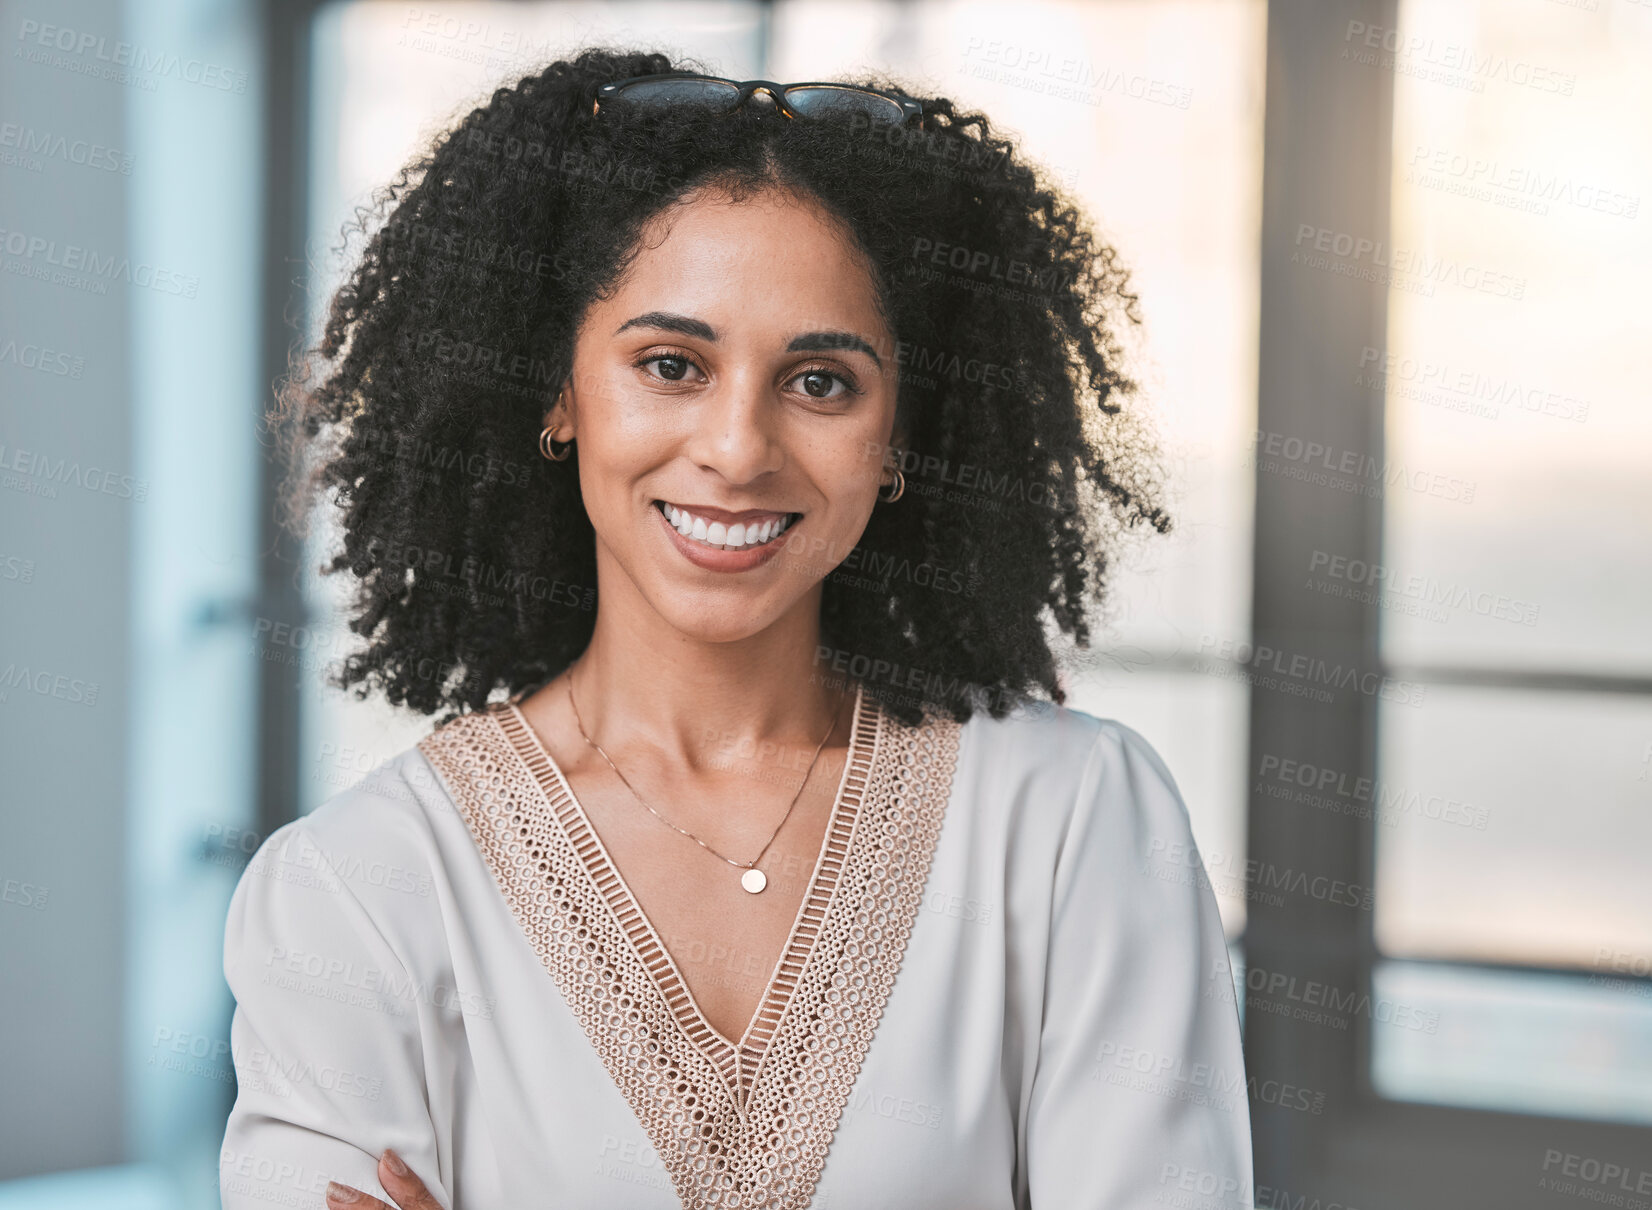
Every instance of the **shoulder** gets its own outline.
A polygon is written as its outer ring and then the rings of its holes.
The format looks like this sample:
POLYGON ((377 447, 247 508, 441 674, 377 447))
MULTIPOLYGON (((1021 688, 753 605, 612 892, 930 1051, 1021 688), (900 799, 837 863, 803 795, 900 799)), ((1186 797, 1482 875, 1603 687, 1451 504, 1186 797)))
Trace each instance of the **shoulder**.
POLYGON ((469 836, 445 784, 423 749, 433 735, 471 726, 464 715, 405 748, 362 775, 356 783, 330 795, 312 811, 272 831, 254 855, 237 888, 237 896, 288 899, 317 888, 336 892, 331 898, 355 900, 377 921, 403 917, 422 921, 437 909, 438 888, 452 881, 452 866, 468 859, 469 836))
POLYGON ((1002 718, 994 718, 983 710, 977 710, 964 727, 977 729, 992 741, 1016 749, 1024 749, 1042 754, 1075 747, 1087 750, 1103 742, 1152 750, 1150 745, 1135 729, 1115 718, 1095 715, 1079 709, 1047 701, 1035 700, 1013 709, 1002 718))
POLYGON ((238 1002, 260 996, 267 976, 299 981, 297 988, 314 994, 293 1003, 312 1005, 316 996, 378 1004, 384 988, 449 986, 453 959, 449 948, 456 919, 470 914, 479 898, 492 892, 492 883, 465 823, 423 749, 429 734, 365 774, 356 784, 332 794, 314 810, 272 831, 252 856, 233 893, 227 915, 224 946, 225 973, 238 1002))
POLYGON ((1048 702, 1033 702, 998 719, 978 710, 962 728, 963 744, 983 770, 999 770, 1001 778, 1012 783, 1038 777, 1070 787, 1074 801, 1084 798, 1087 789, 1099 789, 1105 782, 1115 788, 1122 777, 1136 788, 1158 790, 1165 784, 1174 789, 1174 779, 1157 750, 1143 735, 1123 721, 1048 702))
POLYGON ((411 745, 363 776, 357 783, 329 797, 310 813, 295 822, 297 829, 319 846, 355 867, 357 858, 368 856, 428 875, 443 817, 453 812, 446 791, 418 745, 411 745))
POLYGON ((964 725, 959 787, 980 819, 1000 819, 1005 830, 1021 840, 1015 847, 1030 857, 1035 851, 1065 867, 1077 855, 1089 863, 1111 864, 1132 855, 1138 862, 1158 853, 1191 851, 1192 837, 1188 813, 1172 773, 1153 744, 1127 722, 1052 703, 1034 703, 997 719, 979 711, 964 725))

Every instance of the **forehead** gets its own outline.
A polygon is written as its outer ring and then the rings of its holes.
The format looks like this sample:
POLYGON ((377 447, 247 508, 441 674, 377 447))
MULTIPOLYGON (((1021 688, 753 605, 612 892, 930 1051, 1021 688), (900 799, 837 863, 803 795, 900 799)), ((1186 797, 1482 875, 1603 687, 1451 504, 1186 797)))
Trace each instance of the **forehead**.
POLYGON ((843 224, 812 198, 767 190, 736 202, 720 192, 698 191, 655 217, 644 229, 636 255, 614 293, 599 306, 604 313, 667 310, 704 318, 717 329, 816 326, 831 322, 881 329, 874 283, 866 259, 843 224))

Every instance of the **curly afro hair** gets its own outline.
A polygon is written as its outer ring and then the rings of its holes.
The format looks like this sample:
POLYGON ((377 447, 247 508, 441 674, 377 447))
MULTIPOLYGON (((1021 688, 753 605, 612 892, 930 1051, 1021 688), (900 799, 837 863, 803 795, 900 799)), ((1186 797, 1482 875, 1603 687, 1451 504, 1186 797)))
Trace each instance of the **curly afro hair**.
POLYGON ((595 625, 596 545, 573 466, 537 457, 538 434, 570 366, 584 308, 621 278, 649 218, 712 185, 740 197, 773 187, 814 198, 841 221, 866 255, 900 366, 894 446, 884 456, 907 476, 903 499, 875 507, 858 548, 825 578, 816 664, 857 683, 904 723, 941 711, 962 722, 978 707, 998 717, 1039 692, 1064 703, 1048 621, 1087 647, 1090 616, 1121 538, 1141 524, 1166 533, 1158 454, 1146 422, 1120 402, 1137 388, 1124 371, 1121 334, 1140 320, 1125 270, 1071 201, 978 114, 872 74, 844 82, 918 100, 923 114, 902 125, 848 113, 792 120, 754 103, 727 114, 689 106, 593 105, 600 85, 620 78, 703 70, 661 54, 591 49, 496 91, 408 164, 343 231, 364 237, 359 259, 331 301, 319 344, 295 359, 270 418, 286 456, 285 525, 302 537, 314 499, 327 492, 341 513, 342 546, 319 570, 352 572, 357 583, 348 625, 367 642, 336 670, 333 683, 425 713, 471 711, 554 678, 583 652, 595 625))

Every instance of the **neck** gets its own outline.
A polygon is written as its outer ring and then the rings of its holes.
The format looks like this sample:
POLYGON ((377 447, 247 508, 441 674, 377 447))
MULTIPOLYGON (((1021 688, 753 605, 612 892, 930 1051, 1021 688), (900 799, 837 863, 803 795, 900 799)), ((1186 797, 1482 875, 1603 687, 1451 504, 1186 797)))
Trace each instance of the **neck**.
POLYGON ((855 686, 816 657, 820 637, 818 591, 763 631, 738 640, 708 643, 686 636, 653 615, 654 626, 634 626, 599 607, 592 639, 583 653, 549 688, 566 697, 570 681, 585 734, 608 750, 644 743, 692 769, 713 762, 731 750, 745 753, 800 748, 812 751, 836 721, 840 743, 847 733, 855 686))

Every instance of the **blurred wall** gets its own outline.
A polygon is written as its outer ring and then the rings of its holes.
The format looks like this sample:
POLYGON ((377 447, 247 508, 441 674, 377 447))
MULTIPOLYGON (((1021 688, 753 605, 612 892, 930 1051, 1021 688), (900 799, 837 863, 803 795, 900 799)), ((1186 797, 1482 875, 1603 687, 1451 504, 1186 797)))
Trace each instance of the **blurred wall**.
MULTIPOLYGON (((7 984, 0 1054, 0 1179, 124 1164, 75 1187, 118 1181, 103 1205, 216 1205, 216 1153, 235 1083, 227 1044, 230 1001, 220 970, 225 909, 239 871, 236 842, 252 817, 257 655, 248 635, 258 584, 259 417, 269 397, 259 369, 259 305, 265 216, 259 25, 257 0, 0 0, 0 318, 0 784, 0 969, 7 984)), ((0 1204, 72 1204, 61 1182, 0 1190, 0 1204)))
MULTIPOLYGON (((0 1033, 0 1179, 121 1159, 124 1147, 123 1070, 125 999, 124 937, 108 923, 125 918, 125 789, 129 759, 130 587, 129 531, 143 502, 134 498, 129 328, 131 292, 117 283, 54 284, 37 276, 60 273, 70 244, 106 257, 125 253, 130 177, 80 163, 65 153, 32 155, 39 165, 0 163, 0 349, 15 342, 18 356, 0 358, 0 571, 0 626, 0 887, 0 959, 5 1027, 0 1033)), ((49 5, 0 0, 4 66, 0 75, 0 148, 26 132, 123 151, 128 145, 125 89, 23 56, 57 54, 30 39, 31 20, 118 38, 123 20, 119 0, 67 0, 49 5)))

